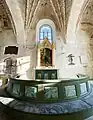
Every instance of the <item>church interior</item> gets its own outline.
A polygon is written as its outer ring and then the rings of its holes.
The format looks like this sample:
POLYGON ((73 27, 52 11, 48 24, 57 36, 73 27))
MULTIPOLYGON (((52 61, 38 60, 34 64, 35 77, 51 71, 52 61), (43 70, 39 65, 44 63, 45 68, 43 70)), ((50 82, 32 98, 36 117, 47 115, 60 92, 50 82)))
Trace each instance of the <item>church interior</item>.
POLYGON ((93 120, 93 32, 93 0, 0 0, 0 120, 21 120, 19 119, 28 120, 34 119, 43 120, 93 120))

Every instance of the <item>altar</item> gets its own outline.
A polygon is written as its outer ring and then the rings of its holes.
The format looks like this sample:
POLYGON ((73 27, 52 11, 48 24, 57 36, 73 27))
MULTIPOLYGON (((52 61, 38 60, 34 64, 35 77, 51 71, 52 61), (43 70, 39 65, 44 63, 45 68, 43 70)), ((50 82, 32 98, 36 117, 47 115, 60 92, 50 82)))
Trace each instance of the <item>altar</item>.
POLYGON ((36 67, 35 72, 35 79, 44 79, 49 80, 58 79, 58 69, 54 68, 44 68, 38 69, 40 68, 37 69, 36 67))

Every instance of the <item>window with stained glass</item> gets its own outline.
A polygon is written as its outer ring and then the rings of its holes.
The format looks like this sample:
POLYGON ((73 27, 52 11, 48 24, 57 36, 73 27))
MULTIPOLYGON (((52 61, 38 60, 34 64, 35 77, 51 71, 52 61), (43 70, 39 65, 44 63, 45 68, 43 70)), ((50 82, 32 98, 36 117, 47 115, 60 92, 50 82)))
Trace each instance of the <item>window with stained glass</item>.
POLYGON ((45 40, 43 39, 48 38, 49 41, 51 42, 53 38, 52 37, 52 30, 51 26, 47 25, 44 25, 40 27, 39 36, 40 40, 45 40))

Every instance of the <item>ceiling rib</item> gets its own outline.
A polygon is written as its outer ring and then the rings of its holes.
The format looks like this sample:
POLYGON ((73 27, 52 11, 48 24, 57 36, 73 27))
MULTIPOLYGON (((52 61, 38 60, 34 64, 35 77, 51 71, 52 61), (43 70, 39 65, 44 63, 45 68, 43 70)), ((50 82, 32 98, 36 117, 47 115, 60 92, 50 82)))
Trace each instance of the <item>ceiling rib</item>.
POLYGON ((55 14, 57 18, 60 30, 62 30, 62 26, 60 22, 59 17, 57 13, 54 5, 52 0, 50 0, 51 5, 55 14))
POLYGON ((27 21, 27 27, 29 27, 29 24, 33 14, 36 4, 37 6, 36 2, 37 4, 36 0, 33 0, 32 5, 30 8, 27 21))
POLYGON ((27 24, 27 22, 29 14, 30 2, 30 0, 26 0, 25 13, 25 27, 27 24))
POLYGON ((65 20, 66 16, 66 2, 67 1, 63 0, 62 4, 63 10, 63 19, 64 31, 65 33, 66 20, 65 22, 66 18, 65 20))
POLYGON ((6 19, 10 18, 9 19, 10 24, 11 22, 11 26, 10 29, 12 27, 14 34, 15 35, 16 35, 16 31, 13 19, 11 14, 10 13, 9 9, 5 0, 1 0, 0 3, 1 6, 0 7, 2 6, 3 11, 2 9, 3 15, 5 12, 6 16, 6 19))
POLYGON ((60 8, 59 2, 60 1, 56 0, 58 6, 60 19, 61 19, 60 22, 61 20, 61 25, 63 29, 63 20, 60 8))
POLYGON ((43 0, 38 0, 36 9, 35 10, 33 14, 33 17, 31 18, 29 26, 31 27, 32 24, 36 17, 35 17, 37 12, 39 9, 40 5, 42 1, 43 0))
POLYGON ((78 18, 76 25, 76 30, 74 31, 76 31, 81 21, 83 15, 86 10, 88 5, 90 1, 91 0, 85 0, 84 5, 82 8, 81 12, 78 18))

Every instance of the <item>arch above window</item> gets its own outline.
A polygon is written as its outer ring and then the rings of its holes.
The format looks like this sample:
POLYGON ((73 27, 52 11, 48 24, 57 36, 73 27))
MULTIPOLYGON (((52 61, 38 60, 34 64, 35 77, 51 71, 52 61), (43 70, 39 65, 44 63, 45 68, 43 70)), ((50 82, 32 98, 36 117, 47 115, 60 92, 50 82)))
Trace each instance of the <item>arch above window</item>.
POLYGON ((47 25, 49 24, 45 24, 41 26, 39 30, 39 40, 41 41, 45 39, 46 37, 51 43, 53 39, 52 34, 52 30, 51 26, 47 25))
POLYGON ((56 34, 56 30, 55 25, 53 21, 49 19, 42 19, 37 23, 36 30, 36 36, 37 50, 38 50, 37 55, 37 59, 38 57, 37 62, 37 66, 40 67, 46 66, 47 68, 47 66, 51 66, 51 67, 55 66, 55 48, 56 34), (44 54, 44 52, 42 53, 42 50, 44 50, 45 49, 46 52, 45 53, 47 56, 48 54, 49 61, 46 60, 47 59, 45 56, 45 59, 43 58, 42 58, 42 54, 43 54, 44 54), (43 62, 47 63, 46 64, 45 66, 44 66, 43 62), (45 60, 46 61, 42 61, 43 60, 45 60), (47 62, 49 63, 48 65, 47 62), (43 59, 41 60, 41 58, 43 59))

